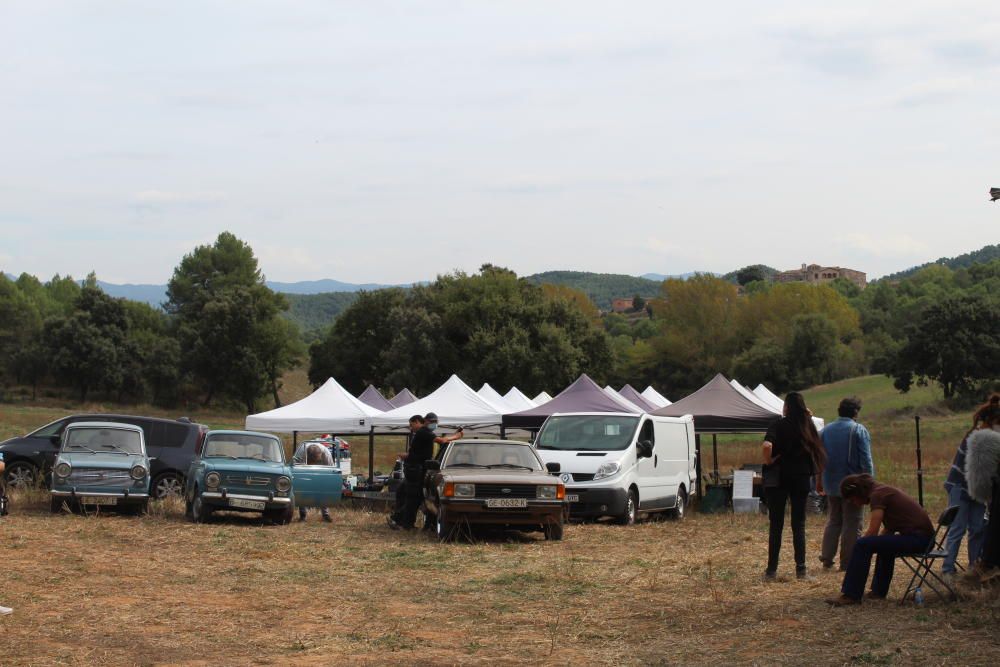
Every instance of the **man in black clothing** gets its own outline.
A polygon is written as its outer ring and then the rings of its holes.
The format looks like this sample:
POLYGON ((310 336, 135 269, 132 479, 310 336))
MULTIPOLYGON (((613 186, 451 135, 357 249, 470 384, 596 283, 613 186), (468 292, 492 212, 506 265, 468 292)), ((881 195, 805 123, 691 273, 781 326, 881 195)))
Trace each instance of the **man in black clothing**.
MULTIPOLYGON (((461 428, 450 436, 435 436, 439 418, 432 412, 424 416, 424 424, 413 434, 403 467, 404 481, 402 488, 404 496, 402 506, 398 512, 388 518, 390 528, 410 530, 414 528, 416 515, 422 503, 425 472, 424 463, 434 457, 434 444, 445 445, 464 436, 461 428)), ((411 418, 411 428, 414 423, 411 418)))

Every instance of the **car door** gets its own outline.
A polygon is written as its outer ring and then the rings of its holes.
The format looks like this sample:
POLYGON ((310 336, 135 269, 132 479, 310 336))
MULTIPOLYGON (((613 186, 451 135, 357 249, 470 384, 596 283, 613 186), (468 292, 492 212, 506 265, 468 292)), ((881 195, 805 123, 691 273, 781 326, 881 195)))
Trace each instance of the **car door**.
POLYGON ((293 464, 291 468, 293 481, 293 489, 296 505, 302 507, 319 507, 333 505, 341 500, 343 484, 343 477, 339 469, 333 466, 298 464, 293 464))
POLYGON ((660 458, 656 445, 656 437, 653 420, 647 418, 640 428, 637 444, 648 440, 652 445, 652 455, 648 457, 640 457, 637 450, 637 460, 639 487, 640 508, 646 510, 663 509, 665 490, 661 479, 660 458))

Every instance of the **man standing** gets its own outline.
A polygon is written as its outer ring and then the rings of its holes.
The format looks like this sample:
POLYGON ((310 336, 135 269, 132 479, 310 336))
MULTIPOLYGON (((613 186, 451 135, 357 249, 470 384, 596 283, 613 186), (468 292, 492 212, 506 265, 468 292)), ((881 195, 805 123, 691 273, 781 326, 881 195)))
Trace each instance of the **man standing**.
POLYGON ((823 474, 823 485, 829 495, 829 515, 823 538, 820 558, 825 568, 832 568, 840 544, 839 570, 846 571, 861 528, 863 506, 845 502, 840 493, 841 483, 847 475, 862 474, 875 475, 871 451, 871 437, 866 427, 856 421, 861 408, 861 400, 855 397, 842 399, 838 408, 839 419, 824 427, 821 436, 827 455, 827 464, 823 474))
POLYGON ((424 418, 424 424, 413 434, 403 467, 404 479, 403 489, 404 495, 403 506, 397 513, 389 517, 388 523, 391 528, 409 530, 414 528, 416 515, 422 503, 425 472, 424 463, 434 457, 434 444, 443 445, 459 439, 464 436, 461 428, 450 436, 436 436, 435 432, 438 426, 438 416, 431 411, 424 418))
MULTIPOLYGON (((404 476, 404 480, 400 482, 396 489, 393 511, 390 516, 390 521, 393 523, 397 522, 405 505, 406 489, 404 476)), ((418 414, 410 416, 408 423, 410 431, 411 442, 416 433, 424 426, 424 417, 418 414)), ((405 468, 405 458, 404 460, 404 470, 405 468)))

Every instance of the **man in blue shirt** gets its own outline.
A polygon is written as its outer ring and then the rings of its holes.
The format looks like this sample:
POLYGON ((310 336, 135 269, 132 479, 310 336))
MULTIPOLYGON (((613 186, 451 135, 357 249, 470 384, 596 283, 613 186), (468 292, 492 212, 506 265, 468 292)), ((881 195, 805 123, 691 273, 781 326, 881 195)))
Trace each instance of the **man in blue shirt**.
POLYGON ((874 476, 874 469, 871 451, 871 437, 866 427, 856 421, 861 408, 861 400, 855 397, 843 399, 838 408, 839 419, 824 427, 821 436, 827 455, 827 463, 823 473, 823 485, 829 495, 829 515, 823 538, 820 558, 825 568, 831 568, 840 545, 839 569, 845 572, 860 532, 863 508, 844 501, 839 494, 842 480, 849 475, 864 473, 874 476))

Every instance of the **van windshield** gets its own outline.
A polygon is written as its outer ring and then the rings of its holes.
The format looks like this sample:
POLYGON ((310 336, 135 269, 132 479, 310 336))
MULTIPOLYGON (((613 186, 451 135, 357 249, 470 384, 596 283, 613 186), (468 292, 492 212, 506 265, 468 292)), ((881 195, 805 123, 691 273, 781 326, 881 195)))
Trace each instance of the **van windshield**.
POLYGON ((564 450, 624 450, 632 440, 639 421, 639 416, 613 415, 568 415, 549 417, 543 426, 535 443, 537 449, 564 450))

